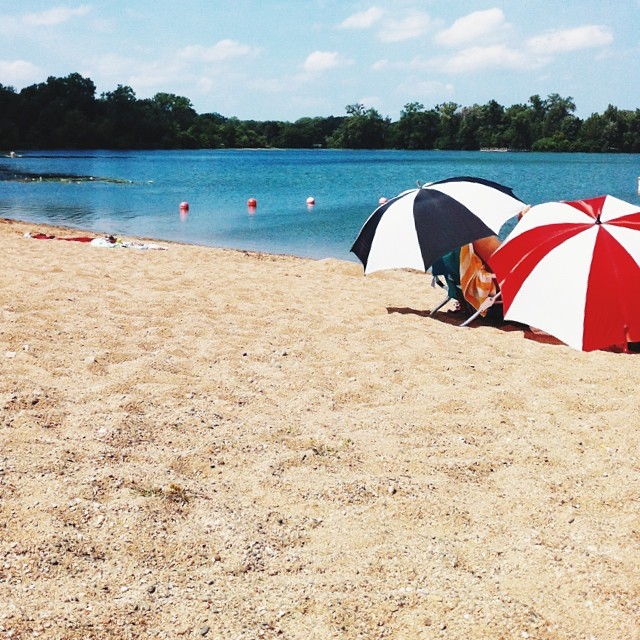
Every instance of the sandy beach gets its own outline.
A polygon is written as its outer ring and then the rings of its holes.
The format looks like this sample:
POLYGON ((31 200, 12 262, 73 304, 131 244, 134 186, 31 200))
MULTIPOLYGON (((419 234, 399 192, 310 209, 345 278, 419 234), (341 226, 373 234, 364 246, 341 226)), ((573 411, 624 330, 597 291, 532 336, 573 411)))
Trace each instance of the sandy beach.
POLYGON ((105 638, 310 639, 338 638, 619 640, 640 638, 640 356, 608 352, 583 353, 540 340, 516 326, 459 328, 454 313, 427 314, 442 296, 425 274, 399 270, 365 277, 359 264, 160 243, 167 251, 96 247, 85 243, 30 239, 23 234, 40 231, 60 237, 78 235, 78 231, 0 220, 0 407, 0 638, 101 639, 105 638))

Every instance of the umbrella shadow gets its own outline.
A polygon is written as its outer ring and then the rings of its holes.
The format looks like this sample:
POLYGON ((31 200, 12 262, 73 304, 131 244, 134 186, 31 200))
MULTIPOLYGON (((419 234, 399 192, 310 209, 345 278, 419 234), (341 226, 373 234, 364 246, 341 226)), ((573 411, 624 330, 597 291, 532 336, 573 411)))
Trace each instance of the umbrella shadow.
MULTIPOLYGON (((396 313, 407 315, 416 315, 421 317, 428 318, 453 326, 459 326, 465 319, 464 312, 451 310, 440 311, 431 316, 431 310, 420 310, 409 307, 387 307, 388 314, 396 313)), ((502 323, 497 323, 482 319, 483 320, 477 320, 469 324, 466 328, 476 328, 480 326, 493 326, 507 330, 513 326, 502 323)))
MULTIPOLYGON (((506 332, 521 331, 526 339, 547 344, 554 344, 561 345, 565 343, 547 334, 543 334, 533 331, 529 326, 519 323, 507 321, 500 321, 483 318, 478 318, 465 327, 471 329, 490 326, 506 332)), ((460 327, 461 323, 465 320, 464 312, 451 310, 441 311, 431 316, 431 310, 421 310, 408 307, 387 307, 388 314, 396 313, 403 314, 411 314, 426 318, 430 318, 436 321, 456 327, 460 327)))
MULTIPOLYGON (((506 332, 521 331, 524 338, 538 343, 559 346, 566 346, 564 342, 548 334, 534 330, 527 325, 515 322, 493 321, 485 319, 476 319, 465 328, 472 329, 484 326, 490 326, 506 332)), ((431 310, 421 310, 408 307, 387 307, 388 314, 396 313, 408 315, 409 314, 431 319, 458 328, 465 318, 462 312, 450 310, 441 312, 431 315, 431 310)), ((628 347, 628 354, 640 354, 640 343, 630 343, 628 347)), ((601 351, 624 353, 623 347, 610 347, 601 351)))
POLYGON ((414 315, 439 321, 440 322, 454 326, 459 325, 464 321, 464 317, 460 312, 450 311, 441 311, 431 316, 431 309, 421 310, 408 307, 387 307, 388 314, 393 314, 414 315))

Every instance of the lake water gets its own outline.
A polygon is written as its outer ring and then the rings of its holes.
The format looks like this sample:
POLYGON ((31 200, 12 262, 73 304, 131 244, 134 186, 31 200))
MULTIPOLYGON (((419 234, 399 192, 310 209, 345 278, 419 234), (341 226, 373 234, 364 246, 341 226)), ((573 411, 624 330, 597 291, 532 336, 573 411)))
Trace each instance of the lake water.
POLYGON ((61 225, 119 236, 127 235, 213 246, 290 254, 303 257, 357 260, 349 250, 360 228, 382 196, 389 198, 416 185, 416 180, 427 182, 458 175, 471 175, 493 180, 511 187, 519 198, 533 204, 551 200, 570 200, 609 194, 640 205, 638 190, 640 155, 576 154, 306 150, 205 150, 193 151, 121 152, 101 151, 77 152, 32 152, 16 158, 0 158, 0 171, 31 173, 37 175, 54 173, 96 177, 94 181, 0 181, 0 217, 61 225), (180 202, 187 201, 190 206, 188 215, 180 215, 180 202), (249 197, 257 200, 255 211, 246 207, 249 197), (315 198, 315 205, 307 206, 307 197, 315 198))

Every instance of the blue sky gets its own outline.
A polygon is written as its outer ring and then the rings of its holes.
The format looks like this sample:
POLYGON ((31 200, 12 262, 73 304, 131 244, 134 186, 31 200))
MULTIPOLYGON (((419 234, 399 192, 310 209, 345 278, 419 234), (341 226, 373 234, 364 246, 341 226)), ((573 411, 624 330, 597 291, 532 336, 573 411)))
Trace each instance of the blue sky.
POLYGON ((405 104, 418 101, 428 108, 450 100, 466 107, 495 99, 504 106, 527 102, 531 95, 574 97, 580 118, 605 110, 610 103, 622 109, 640 109, 640 0, 420 0, 101 0, 60 3, 40 0, 0 1, 0 84, 20 89, 28 85, 77 72, 95 81, 98 95, 122 85, 130 85, 139 99, 164 91, 189 98, 199 113, 215 112, 244 119, 293 121, 301 117, 344 115, 346 105, 361 103, 397 121, 405 104))

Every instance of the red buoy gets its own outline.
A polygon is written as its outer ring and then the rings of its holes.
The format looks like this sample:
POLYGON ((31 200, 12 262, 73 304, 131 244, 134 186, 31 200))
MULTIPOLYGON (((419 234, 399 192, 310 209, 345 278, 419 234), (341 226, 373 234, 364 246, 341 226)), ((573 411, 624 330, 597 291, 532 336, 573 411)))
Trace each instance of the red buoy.
POLYGON ((184 201, 180 203, 180 210, 183 211, 188 211, 189 209, 189 203, 185 201, 184 201))
POLYGON ((257 201, 254 197, 248 199, 247 204, 248 207, 252 207, 252 208, 257 206, 257 201))

